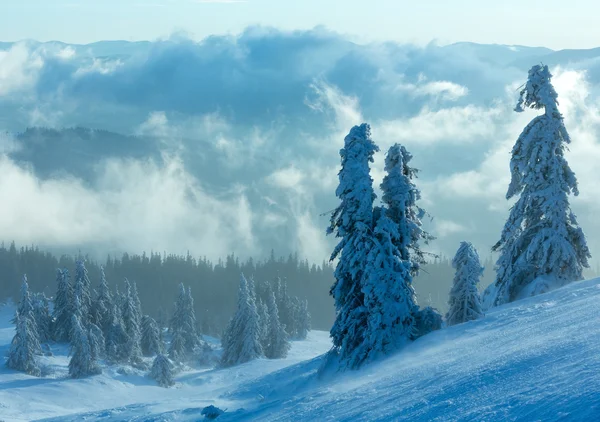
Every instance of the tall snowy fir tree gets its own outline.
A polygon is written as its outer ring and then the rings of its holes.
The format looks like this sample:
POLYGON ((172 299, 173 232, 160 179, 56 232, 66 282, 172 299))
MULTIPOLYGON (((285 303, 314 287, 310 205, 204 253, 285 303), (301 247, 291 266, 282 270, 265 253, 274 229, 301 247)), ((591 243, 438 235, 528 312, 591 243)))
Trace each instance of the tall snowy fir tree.
POLYGON ((290 344, 288 339, 288 335, 285 330, 279 319, 275 296, 272 291, 267 303, 268 317, 268 322, 266 340, 267 346, 264 350, 265 357, 272 359, 278 359, 285 358, 290 348, 290 344))
POLYGON ((89 326, 92 306, 91 293, 91 286, 87 270, 83 261, 79 259, 76 263, 74 282, 74 288, 76 293, 79 297, 80 305, 80 321, 84 327, 89 326))
POLYGON ((52 320, 50 313, 48 300, 44 293, 37 293, 32 295, 33 313, 34 318, 39 337, 40 342, 43 343, 50 341, 52 338, 51 326, 52 320))
POLYGON ((100 374, 102 372, 95 358, 93 357, 88 335, 82 326, 77 315, 73 315, 71 324, 72 328, 71 353, 71 358, 68 365, 69 371, 69 376, 73 378, 82 378, 87 376, 100 374))
POLYGON ((268 345, 269 320, 269 316, 267 306, 260 297, 257 300, 257 313, 259 317, 260 337, 261 348, 265 351, 268 345))
POLYGON ((154 356, 162 353, 163 347, 160 332, 158 325, 154 319, 148 315, 144 315, 142 319, 141 334, 141 349, 144 356, 154 356))
POLYGON ((128 347, 129 343, 129 339, 123 327, 120 310, 117 304, 113 302, 111 314, 110 313, 111 323, 105 338, 106 354, 107 359, 112 362, 126 362, 129 358, 129 352, 128 347))
POLYGON ((40 350, 40 345, 31 316, 22 315, 17 312, 15 316, 16 329, 16 333, 12 340, 9 351, 8 358, 6 362, 7 367, 15 370, 22 371, 28 374, 36 376, 40 376, 41 372, 37 360, 37 355, 40 350))
POLYGON ((483 317, 482 307, 477 285, 483 273, 483 268, 480 263, 479 256, 473 245, 469 242, 462 241, 451 264, 456 271, 449 297, 449 308, 445 318, 448 326, 462 323, 483 317))
POLYGON ((578 195, 577 181, 563 154, 571 140, 564 124, 563 117, 558 110, 557 94, 551 83, 551 74, 546 65, 536 65, 530 69, 527 83, 520 93, 520 99, 514 111, 521 112, 526 108, 544 111, 528 124, 518 138, 513 148, 510 165, 511 181, 506 195, 507 199, 517 198, 502 232, 500 240, 494 245, 493 250, 501 253, 497 263, 497 278, 495 284, 486 293, 492 306, 510 302, 520 297, 538 294, 582 278, 583 268, 587 268, 590 254, 585 237, 569 204, 569 194, 578 195))
POLYGON ((74 312, 73 307, 74 296, 73 287, 70 281, 69 273, 67 269, 57 269, 57 292, 54 301, 53 318, 54 322, 53 331, 54 340, 58 342, 68 342, 70 337, 72 317, 74 312))
POLYGON ((238 299, 238 303, 235 315, 230 321, 226 330, 222 338, 222 346, 223 350, 220 365, 226 367, 243 363, 263 356, 263 351, 260 340, 260 332, 259 319, 254 298, 249 292, 247 280, 242 273, 240 280, 238 299))
POLYGON ((91 356, 93 360, 97 360, 105 356, 106 345, 105 338, 102 331, 96 324, 90 323, 88 331, 88 337, 90 346, 90 350, 91 356))
POLYGON ((92 305, 92 320, 94 324, 101 328, 104 336, 107 337, 112 321, 112 314, 113 300, 105 275, 103 266, 100 269, 100 284, 97 291, 97 296, 92 305))
POLYGON ((16 314, 19 314, 23 317, 28 317, 31 321, 31 329, 35 331, 37 337, 39 338, 39 335, 37 326, 37 322, 35 319, 34 308, 32 296, 29 287, 27 277, 26 275, 23 275, 20 291, 20 298, 15 317, 12 321, 16 326, 16 314))
POLYGON ((426 263, 425 254, 421 249, 420 242, 426 244, 435 238, 422 229, 422 220, 426 213, 416 202, 422 197, 413 180, 417 177, 417 169, 410 167, 409 163, 413 158, 403 145, 395 144, 388 150, 385 160, 385 175, 380 186, 382 193, 382 201, 387 207, 388 216, 398 227, 399 238, 394 239, 394 243, 400 254, 400 259, 411 263, 411 275, 417 276, 420 266, 426 263))
POLYGON ((169 350, 169 355, 172 359, 181 361, 190 356, 194 353, 195 348, 202 345, 202 341, 198 335, 196 326, 197 324, 195 314, 193 299, 190 288, 186 289, 184 285, 180 283, 178 296, 170 325, 170 329, 172 336, 171 344, 169 350))
POLYGON ((311 316, 308 309, 308 299, 301 302, 299 317, 298 321, 298 325, 297 340, 306 340, 308 333, 311 329, 311 316))
POLYGON ((363 344, 367 335, 368 317, 364 302, 362 281, 371 239, 371 228, 373 217, 373 202, 375 198, 369 164, 373 161, 373 154, 379 150, 372 140, 370 127, 367 123, 359 126, 354 126, 344 140, 344 148, 340 150, 341 160, 341 169, 338 174, 339 184, 336 190, 336 196, 342 201, 332 214, 327 233, 332 233, 340 239, 331 256, 332 261, 339 258, 335 271, 335 281, 330 291, 334 299, 336 311, 336 318, 330 333, 333 343, 333 352, 337 353, 341 366, 354 367, 363 358, 355 356, 355 351, 363 344))
POLYGON ((149 376, 157 382, 159 386, 167 388, 174 385, 174 376, 173 365, 166 356, 162 354, 158 354, 154 360, 151 369, 149 376))
POLYGON ((123 329, 128 338, 127 347, 127 354, 131 363, 134 364, 139 364, 142 360, 142 354, 140 346, 141 333, 140 330, 140 317, 137 304, 136 290, 133 289, 129 280, 125 279, 125 293, 123 298, 121 316, 122 314, 122 319, 123 329))
POLYGON ((374 360, 379 356, 387 354, 404 345, 415 336, 415 321, 414 316, 417 312, 416 295, 412 286, 412 277, 411 272, 414 267, 409 259, 403 259, 402 254, 397 245, 402 243, 398 240, 405 236, 410 236, 408 232, 401 233, 399 229, 408 230, 408 224, 402 224, 406 216, 401 216, 400 225, 390 218, 388 210, 382 207, 376 207, 374 211, 374 228, 366 265, 362 290, 368 315, 368 333, 363 344, 356 351, 355 364, 359 365, 364 361, 374 360))

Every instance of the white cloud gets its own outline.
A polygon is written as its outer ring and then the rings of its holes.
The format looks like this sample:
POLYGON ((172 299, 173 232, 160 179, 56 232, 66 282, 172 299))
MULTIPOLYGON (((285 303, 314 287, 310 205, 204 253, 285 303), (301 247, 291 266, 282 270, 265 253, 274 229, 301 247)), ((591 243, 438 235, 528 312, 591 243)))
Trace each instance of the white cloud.
POLYGON ((31 52, 25 43, 16 43, 8 51, 0 51, 0 97, 12 93, 23 91, 32 88, 36 82, 40 71, 44 64, 43 58, 35 52, 31 52))
POLYGON ((467 87, 448 81, 436 81, 426 82, 426 78, 422 75, 421 76, 416 84, 406 83, 400 83, 395 87, 396 91, 404 92, 409 94, 414 97, 431 97, 435 99, 454 101, 467 95, 469 91, 467 87))
POLYGON ((435 233, 437 237, 441 238, 450 235, 467 231, 468 229, 464 226, 454 221, 439 219, 434 220, 435 224, 435 233))
POLYGON ((242 255, 252 255, 258 251, 253 231, 255 217, 243 191, 226 192, 223 198, 210 196, 188 172, 177 157, 165 157, 163 162, 112 159, 100 165, 98 182, 91 187, 74 178, 57 178, 40 180, 29 170, 18 165, 5 156, 0 157, 0 197, 12 206, 0 208, 0 231, 6 239, 13 239, 19 243, 32 243, 57 246, 95 245, 103 250, 135 251, 166 250, 184 254, 187 250, 201 251, 209 257, 215 259, 233 251, 242 255))

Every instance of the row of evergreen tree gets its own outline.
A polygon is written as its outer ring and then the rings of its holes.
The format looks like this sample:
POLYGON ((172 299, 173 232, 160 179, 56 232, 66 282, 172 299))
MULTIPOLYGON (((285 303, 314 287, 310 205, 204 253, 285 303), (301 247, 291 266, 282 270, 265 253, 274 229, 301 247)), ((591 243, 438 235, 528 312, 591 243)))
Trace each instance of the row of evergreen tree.
MULTIPOLYGON (((204 364, 211 363, 212 349, 199 333, 191 287, 181 285, 167 329, 170 339, 166 347, 162 326, 149 315, 143 315, 136 283, 125 279, 123 292, 116 287, 114 292, 109 288, 103 269, 100 267, 100 281, 96 289, 92 289, 84 261, 77 261, 73 282, 67 269, 57 269, 57 287, 51 311, 47 297, 42 293, 30 293, 26 275, 22 280, 19 304, 15 316, 16 333, 11 344, 6 366, 38 376, 42 374, 36 357, 42 353, 41 345, 52 341, 71 343, 69 373, 74 379, 100 373, 99 359, 104 359, 109 363, 127 364, 143 369, 147 368, 142 356, 156 356, 150 375, 161 385, 171 386, 174 366, 192 360, 204 364)), ((251 305, 254 331, 245 329, 246 323, 235 323, 243 330, 232 333, 229 329, 223 339, 224 346, 237 342, 253 333, 260 344, 260 356, 273 359, 286 357, 290 338, 305 339, 310 326, 308 303, 288 294, 286 281, 279 278, 273 284, 264 281, 256 286, 251 277, 251 287, 240 288, 240 303, 251 305)), ((240 321, 240 313, 247 315, 248 308, 238 306, 238 311, 232 321, 240 321)), ((223 358, 222 363, 229 365, 246 361, 240 358, 230 362, 223 358)))
MULTIPOLYGON (((385 159, 385 176, 381 184, 382 204, 374 207, 375 196, 370 175, 370 164, 379 148, 371 139, 370 125, 354 126, 346 137, 341 152, 341 167, 336 195, 342 203, 333 211, 328 231, 340 239, 330 259, 339 258, 335 271, 335 282, 331 290, 336 306, 336 319, 331 331, 334 347, 332 352, 342 368, 356 368, 380 355, 385 354, 434 329, 440 328, 441 317, 434 309, 424 314, 417 304, 413 280, 426 259, 419 243, 426 244, 434 238, 423 230, 421 220, 426 213, 416 204, 421 195, 414 182, 417 171, 409 165, 412 157, 404 147, 397 144, 390 147, 385 159)), ((576 177, 563 156, 570 139, 557 106, 557 98, 547 66, 537 65, 532 68, 515 110, 521 112, 526 107, 544 110, 544 114, 538 116, 526 127, 513 148, 510 166, 512 178, 506 199, 517 198, 499 241, 491 250, 501 253, 496 265, 496 280, 486 290, 483 306, 477 286, 483 271, 477 251, 470 242, 462 242, 452 263, 456 272, 449 298, 449 308, 445 318, 448 326, 482 317, 485 306, 497 306, 528 295, 538 294, 582 278, 590 256, 584 235, 569 204, 568 194, 578 194, 576 177)))
MULTIPOLYGON (((123 254, 119 259, 109 257, 102 266, 110 287, 114 290, 114 283, 125 278, 136 281, 139 297, 144 306, 144 312, 150 315, 163 325, 167 325, 172 308, 170 296, 155 292, 177 291, 177 286, 180 282, 189 287, 195 292, 203 292, 195 299, 194 306, 203 333, 217 337, 221 335, 236 307, 237 281, 241 272, 258 280, 274 280, 279 277, 286 280, 290 295, 299 297, 302 301, 307 300, 315 329, 328 329, 334 316, 332 302, 326 293, 332 280, 333 268, 329 263, 313 265, 295 255, 277 258, 273 251, 269 258, 262 261, 250 259, 243 261, 233 255, 213 263, 205 259, 196 259, 189 255, 179 256, 154 253, 138 255, 123 254)), ((55 293, 54 274, 57 268, 74 268, 77 260, 85 260, 87 270, 95 279, 100 273, 100 265, 89 257, 64 255, 57 257, 36 247, 16 247, 13 242, 0 247, 0 302, 12 297, 15 302, 19 300, 19 282, 25 272, 28 276, 31 290, 45 293, 50 299, 55 293)))

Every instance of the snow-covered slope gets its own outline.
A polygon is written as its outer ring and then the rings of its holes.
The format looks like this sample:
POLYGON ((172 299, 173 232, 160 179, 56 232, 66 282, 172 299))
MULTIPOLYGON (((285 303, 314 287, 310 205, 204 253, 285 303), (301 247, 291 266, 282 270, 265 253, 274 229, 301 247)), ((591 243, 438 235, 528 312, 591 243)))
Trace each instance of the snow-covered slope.
MULTIPOLYGON (((37 379, 3 369, 0 373, 0 420, 29 420, 46 416, 58 421, 98 420, 105 421, 137 421, 203 420, 199 415, 201 407, 212 403, 228 410, 218 421, 349 421, 440 420, 509 421, 600 420, 600 278, 573 284, 548 294, 524 300, 495 309, 482 320, 459 325, 436 332, 418 340, 394 356, 356 372, 327 374, 320 378, 316 375, 323 358, 318 356, 330 346, 325 332, 313 332, 307 341, 294 343, 290 358, 279 361, 260 360, 225 370, 193 371, 179 375, 177 388, 163 390, 139 375, 124 376, 108 371, 101 376, 83 380, 53 379, 37 379)), ((9 338, 6 330, 0 330, 0 339, 4 345, 9 338)), ((53 358, 66 366, 66 357, 53 358)), ((3 315, 4 322, 11 316, 3 315)))

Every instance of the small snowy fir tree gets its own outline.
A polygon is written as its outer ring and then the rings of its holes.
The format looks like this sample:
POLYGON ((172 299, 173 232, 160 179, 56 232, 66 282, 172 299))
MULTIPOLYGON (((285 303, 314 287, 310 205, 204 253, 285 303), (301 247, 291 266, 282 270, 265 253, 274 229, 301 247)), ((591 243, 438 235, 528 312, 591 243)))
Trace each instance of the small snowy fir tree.
POLYGON ((290 344, 288 340, 288 335, 285 330, 284 326, 280 323, 277 309, 275 296, 273 291, 267 302, 268 313, 269 321, 268 319, 267 340, 267 347, 264 351, 265 356, 270 359, 278 359, 285 358, 290 348, 290 344))
POLYGON ((150 377, 156 381, 160 386, 166 388, 174 385, 174 380, 173 365, 166 356, 162 354, 158 354, 154 360, 151 368, 150 377))
POLYGON ((87 270, 83 261, 79 259, 76 263, 74 283, 75 293, 78 295, 80 304, 80 321, 84 327, 88 326, 90 322, 92 306, 91 293, 91 286, 87 270))
POLYGON ((371 228, 373 217, 373 202, 376 196, 373 189, 369 165, 373 160, 373 156, 379 149, 372 140, 370 127, 367 123, 359 126, 354 126, 344 140, 344 148, 340 150, 341 160, 341 169, 338 174, 339 182, 335 195, 342 201, 332 214, 327 233, 332 233, 340 239, 331 256, 330 261, 339 258, 334 274, 335 280, 330 292, 334 300, 336 311, 336 318, 330 333, 333 343, 332 351, 338 355, 341 367, 353 365, 354 353, 365 341, 368 319, 362 288, 363 273, 371 240, 371 228))
POLYGON ((195 315, 194 304, 190 288, 186 289, 184 285, 180 283, 179 288, 179 292, 170 326, 170 330, 172 335, 171 344, 169 350, 169 355, 173 360, 178 361, 184 360, 193 354, 195 349, 203 344, 197 332, 197 323, 195 315))
POLYGON ((380 186, 382 191, 382 201, 387 207, 388 216, 398 225, 399 237, 394 242, 400 253, 400 259, 411 262, 411 272, 413 277, 417 275, 420 267, 426 263, 425 254, 421 249, 420 242, 426 244, 435 238, 422 229, 422 219, 427 213, 416 204, 421 195, 413 180, 417 177, 418 170, 410 167, 409 163, 412 159, 412 155, 407 151, 405 147, 395 143, 388 151, 385 160, 385 175, 380 186))
POLYGON ((50 313, 48 300, 44 293, 35 293, 32 297, 34 319, 38 333, 40 342, 43 343, 50 341, 52 337, 51 329, 52 319, 50 313))
POLYGON ((456 271, 449 298, 449 309, 446 315, 446 322, 448 326, 462 323, 483 317, 483 313, 479 293, 477 287, 479 280, 483 273, 483 268, 480 263, 479 256, 473 245, 469 242, 462 241, 460 246, 452 262, 452 266, 456 271))
POLYGON ((73 308, 74 297, 73 287, 70 281, 69 273, 67 269, 57 269, 57 292, 54 301, 53 318, 54 322, 53 331, 54 340, 58 342, 68 342, 70 338, 72 316, 74 311, 73 308))
POLYGON ((260 337, 260 342, 263 350, 266 350, 268 346, 268 340, 269 316, 267 306, 260 297, 257 300, 257 312, 259 317, 260 337))
POLYGON ((299 340, 303 340, 307 338, 308 333, 311 329, 311 316, 308 309, 308 301, 304 299, 301 303, 298 322, 298 326, 297 339, 299 340))
POLYGON ((32 318, 25 315, 21 316, 17 311, 15 318, 16 328, 16 333, 11 342, 8 359, 6 363, 7 367, 12 369, 25 372, 31 375, 40 376, 40 370, 37 361, 36 354, 40 351, 40 346, 34 326, 32 318))
POLYGON ((129 281, 125 278, 125 293, 122 304, 122 312, 121 312, 123 328, 128 338, 127 346, 126 346, 129 359, 132 364, 139 364, 142 360, 142 354, 140 346, 141 333, 140 330, 140 316, 138 312, 138 308, 136 298, 136 292, 132 287, 129 281))
POLYGON ((90 352, 93 360, 97 360, 105 356, 105 352, 106 348, 105 338, 101 329, 97 325, 90 323, 88 334, 89 341, 90 347, 90 352))
POLYGON ((221 366, 225 367, 243 363, 263 356, 263 351, 260 341, 260 332, 259 319, 254 299, 249 293, 247 280, 242 273, 240 280, 237 309, 235 315, 231 320, 223 336, 222 344, 223 350, 221 361, 221 366))
POLYGON ((116 303, 113 303, 111 314, 111 323, 106 338, 105 336, 106 350, 106 356, 109 361, 114 362, 126 362, 129 357, 128 349, 129 339, 122 325, 122 321, 120 315, 120 310, 116 303))
POLYGON ((144 315, 142 319, 142 329, 141 346, 142 352, 144 356, 154 356, 160 354, 162 351, 162 343, 159 328, 156 322, 153 318, 148 315, 144 315))
POLYGON ((113 300, 105 275, 103 266, 100 269, 101 273, 100 284, 97 291, 97 296, 92 305, 92 320, 94 324, 101 328, 105 337, 108 337, 108 332, 112 323, 112 316, 113 300))
POLYGON ((506 195, 507 199, 517 198, 499 240, 492 249, 500 253, 497 263, 497 277, 493 289, 492 305, 498 305, 513 301, 524 295, 534 295, 582 278, 583 268, 587 268, 590 254, 585 237, 569 204, 569 194, 578 195, 577 181, 564 156, 567 146, 571 141, 558 108, 557 95, 551 83, 551 75, 546 65, 537 65, 530 68, 528 80, 520 95, 515 111, 521 112, 526 108, 545 111, 530 122, 520 135, 513 148, 511 162, 511 181, 506 195))
POLYGON ((400 234, 398 229, 405 226, 396 224, 390 217, 386 209, 377 207, 374 211, 375 225, 373 231, 373 236, 365 270, 365 278, 363 282, 363 290, 368 316, 368 333, 363 344, 356 352, 354 361, 356 366, 367 360, 375 360, 378 356, 387 354, 401 347, 413 338, 415 331, 415 324, 414 315, 418 308, 416 304, 416 295, 412 286, 411 262, 402 258, 401 252, 397 246, 399 238, 408 234, 400 234))
POLYGON ((88 336, 81 324, 77 315, 72 315, 72 322, 71 358, 68 365, 70 378, 81 378, 93 375, 100 374, 101 370, 93 356, 91 350, 88 336))

